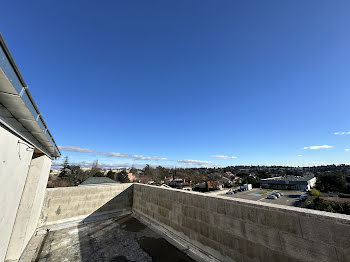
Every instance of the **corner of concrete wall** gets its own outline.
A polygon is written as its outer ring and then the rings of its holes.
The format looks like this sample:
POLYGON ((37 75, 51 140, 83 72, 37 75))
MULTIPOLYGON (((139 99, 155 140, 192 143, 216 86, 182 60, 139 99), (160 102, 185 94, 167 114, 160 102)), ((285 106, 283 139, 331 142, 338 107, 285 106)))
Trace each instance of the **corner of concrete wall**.
POLYGON ((180 242, 187 243, 188 247, 194 246, 203 253, 207 253, 222 261, 290 261, 297 262, 306 261, 317 262, 321 261, 328 262, 348 262, 350 257, 350 216, 319 211, 278 205, 247 200, 207 195, 200 193, 171 189, 139 184, 135 184, 134 189, 133 211, 142 217, 157 225, 177 238, 180 242))
POLYGON ((111 216, 126 212, 131 212, 133 200, 133 183, 126 183, 122 184, 87 185, 83 186, 54 188, 47 188, 44 202, 38 224, 38 228, 48 228, 60 224, 91 220, 95 217, 102 216, 111 216))

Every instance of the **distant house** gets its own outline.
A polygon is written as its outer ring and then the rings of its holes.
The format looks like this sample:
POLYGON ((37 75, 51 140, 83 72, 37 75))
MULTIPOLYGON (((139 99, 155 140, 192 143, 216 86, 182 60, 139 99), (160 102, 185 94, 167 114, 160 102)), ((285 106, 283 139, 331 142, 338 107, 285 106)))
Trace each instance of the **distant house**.
POLYGON ((117 182, 107 177, 89 177, 78 186, 84 185, 88 185, 101 184, 110 184, 108 183, 120 184, 120 182, 117 182))
POLYGON ((224 186, 224 184, 220 182, 212 182, 212 188, 215 190, 222 190, 224 186))
POLYGON ((210 182, 204 182, 197 184, 196 183, 195 189, 199 191, 212 190, 213 190, 213 186, 212 182, 208 181, 210 182))
POLYGON ((130 182, 134 182, 132 181, 136 180, 136 177, 133 173, 129 172, 127 174, 130 182))
POLYGON ((231 173, 233 172, 225 172, 225 175, 230 177, 233 176, 235 176, 231 173))
POLYGON ((249 176, 250 177, 256 178, 258 176, 254 173, 250 173, 249 176))
POLYGON ((180 178, 176 178, 172 180, 168 185, 174 188, 180 188, 180 185, 186 182, 185 181, 185 180, 180 178))
POLYGON ((166 185, 169 185, 170 183, 173 179, 172 177, 165 177, 164 182, 166 185))
POLYGON ((231 185, 232 184, 232 180, 226 177, 222 177, 220 180, 222 183, 227 185, 227 184, 231 185))
POLYGON ((241 183, 242 181, 243 180, 239 177, 235 175, 232 179, 233 182, 236 183, 241 183))
POLYGON ((262 179, 260 180, 260 184, 262 188, 280 189, 299 190, 309 190, 315 186, 316 182, 316 178, 312 175, 307 175, 305 176, 284 176, 274 177, 266 179, 262 179))
POLYGON ((241 186, 240 189, 248 190, 252 190, 252 184, 245 184, 241 186))

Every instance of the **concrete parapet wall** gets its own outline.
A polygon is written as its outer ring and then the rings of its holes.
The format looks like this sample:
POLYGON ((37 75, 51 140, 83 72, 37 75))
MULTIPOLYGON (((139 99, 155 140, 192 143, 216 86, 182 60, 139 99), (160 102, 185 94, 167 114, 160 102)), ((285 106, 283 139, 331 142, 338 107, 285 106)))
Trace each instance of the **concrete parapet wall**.
POLYGON ((129 183, 123 184, 114 184, 92 185, 73 187, 51 188, 47 189, 43 206, 39 221, 38 227, 42 227, 74 221, 81 221, 85 219, 108 214, 131 211, 133 199, 133 184, 129 183))
POLYGON ((156 223, 185 241, 199 248, 205 253, 222 261, 287 261, 291 262, 304 261, 336 261, 341 262, 350 261, 350 216, 305 209, 224 197, 212 196, 194 192, 187 192, 179 190, 163 188, 140 184, 134 184, 133 210, 137 213, 156 223))

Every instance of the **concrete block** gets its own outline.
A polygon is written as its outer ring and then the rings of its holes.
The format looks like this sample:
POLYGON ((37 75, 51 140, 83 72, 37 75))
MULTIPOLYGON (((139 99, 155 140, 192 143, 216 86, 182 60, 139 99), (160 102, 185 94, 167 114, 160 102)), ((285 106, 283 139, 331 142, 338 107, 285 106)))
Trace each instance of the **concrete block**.
POLYGON ((259 254, 258 255, 258 261, 267 262, 304 262, 309 260, 305 259, 300 260, 289 256, 282 251, 280 252, 272 250, 267 249, 265 248, 266 249, 261 249, 259 254))
POLYGON ((281 250, 281 244, 279 232, 277 229, 248 222, 241 224, 244 238, 245 238, 250 241, 261 245, 266 247, 267 248, 278 251, 281 250))
POLYGON ((165 208, 161 207, 158 207, 158 211, 159 215, 165 218, 169 218, 169 210, 165 208))
POLYGON ((217 202, 218 202, 216 198, 212 197, 207 197, 206 204, 206 210, 208 210, 208 212, 217 212, 217 202))
POLYGON ((336 252, 338 259, 339 262, 349 262, 350 256, 350 248, 344 249, 340 248, 336 248, 336 252))
POLYGON ((202 196, 198 195, 187 195, 189 194, 186 195, 189 200, 191 200, 191 204, 194 208, 195 207, 202 209, 205 209, 206 203, 206 198, 202 196))
POLYGON ((245 221, 237 219, 233 219, 230 217, 229 217, 222 215, 215 215, 213 216, 214 218, 213 225, 220 229, 228 232, 234 236, 239 237, 246 237, 245 228, 245 221), (216 222, 216 223, 214 222, 215 220, 216 222))
POLYGON ((226 215, 227 212, 226 211, 227 202, 226 204, 225 200, 221 199, 218 199, 221 201, 217 201, 216 206, 216 212, 219 214, 226 215))
POLYGON ((329 245, 323 244, 318 241, 313 241, 304 239, 291 234, 281 232, 280 235, 281 242, 284 253, 288 255, 297 259, 306 261, 315 262, 337 261, 337 256, 336 251, 334 247, 329 245))
POLYGON ((280 212, 279 210, 273 209, 256 208, 256 215, 257 213, 258 222, 262 225, 274 228, 279 230, 283 232, 288 232, 297 235, 301 237, 302 236, 301 229, 298 216, 291 214, 292 213, 280 212))
POLYGON ((340 219, 337 220, 319 216, 309 215, 311 216, 300 216, 299 219, 302 231, 303 237, 307 239, 312 240, 316 239, 320 242, 328 244, 337 246, 344 249, 350 249, 350 226, 349 221, 344 221, 342 224, 340 219))
POLYGON ((258 219, 257 218, 257 214, 258 210, 254 206, 250 206, 239 203, 233 201, 229 201, 225 200, 224 202, 227 216, 231 217, 235 219, 241 219, 246 221, 250 221, 256 223, 258 219))
POLYGON ((196 213, 199 220, 207 224, 209 224, 211 220, 210 218, 211 214, 210 216, 210 211, 206 210, 198 210, 200 209, 196 210, 196 213))

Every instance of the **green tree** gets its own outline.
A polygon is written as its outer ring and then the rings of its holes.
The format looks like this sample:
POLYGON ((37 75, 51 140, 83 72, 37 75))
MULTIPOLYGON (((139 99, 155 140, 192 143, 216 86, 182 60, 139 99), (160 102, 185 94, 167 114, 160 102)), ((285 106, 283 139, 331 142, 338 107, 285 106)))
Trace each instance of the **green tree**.
POLYGON ((118 174, 118 180, 122 183, 128 183, 130 182, 127 172, 124 170, 123 170, 119 173, 118 174))
POLYGON ((117 178, 116 173, 111 170, 109 170, 106 176, 111 179, 114 180, 118 179, 117 178))
POLYGON ((101 168, 98 167, 98 161, 97 159, 95 160, 94 161, 91 168, 90 173, 91 176, 95 176, 97 173, 101 171, 101 168))
POLYGON ((62 167, 61 172, 60 171, 59 177, 66 177, 70 175, 71 173, 71 171, 69 163, 68 156, 66 156, 62 167))
POLYGON ((339 173, 327 174, 329 173, 324 173, 318 177, 316 185, 316 188, 322 192, 344 192, 346 189, 346 183, 345 176, 339 173))
POLYGON ((208 192, 209 192, 209 186, 207 181, 205 181, 205 191, 208 192))
POLYGON ((151 178, 153 171, 152 173, 152 169, 149 164, 147 164, 144 169, 144 175, 146 176, 150 176, 151 178))
POLYGON ((252 184, 253 189, 254 188, 258 188, 260 185, 259 181, 255 178, 250 176, 246 178, 243 182, 243 184, 252 184))
POLYGON ((270 175, 272 174, 270 174, 263 170, 259 170, 257 175, 259 179, 264 179, 273 177, 270 175))
POLYGON ((315 188, 314 187, 311 191, 312 196, 318 196, 316 197, 320 196, 321 192, 320 194, 320 191, 315 188))
POLYGON ((135 175, 139 172, 138 171, 135 167, 131 167, 130 172, 131 173, 134 175, 135 175))
POLYGON ((63 169, 68 168, 69 168, 69 161, 68 156, 65 156, 64 162, 63 165, 63 169))
POLYGON ((78 185, 87 179, 90 175, 88 171, 84 171, 79 167, 81 166, 75 165, 70 165, 71 173, 69 176, 69 177, 71 181, 72 185, 78 185))
POLYGON ((97 177, 105 177, 105 175, 103 174, 104 173, 99 171, 93 174, 95 175, 92 176, 97 177))

